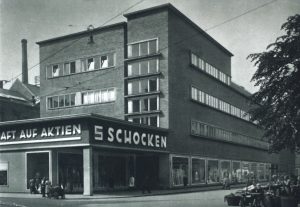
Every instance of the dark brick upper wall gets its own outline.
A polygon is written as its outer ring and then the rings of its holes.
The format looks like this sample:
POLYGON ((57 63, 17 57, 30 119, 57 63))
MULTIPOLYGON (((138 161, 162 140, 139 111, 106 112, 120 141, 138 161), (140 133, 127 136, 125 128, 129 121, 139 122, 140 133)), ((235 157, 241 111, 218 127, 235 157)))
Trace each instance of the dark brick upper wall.
POLYGON ((61 115, 83 113, 96 113, 117 118, 124 119, 124 44, 124 26, 120 25, 119 27, 116 27, 94 32, 93 36, 94 40, 94 44, 88 44, 89 34, 83 34, 80 36, 70 37, 40 45, 40 59, 42 63, 40 68, 41 90, 41 117, 61 115), (64 109, 46 110, 46 96, 76 92, 97 89, 109 88, 110 87, 116 87, 116 101, 111 103, 96 104, 87 106, 77 106, 64 109), (75 74, 63 77, 58 77, 50 79, 46 79, 46 66, 50 64, 60 63, 88 57, 110 53, 111 52, 116 52, 116 66, 112 68, 75 74))
POLYGON ((253 161, 262 160, 271 162, 277 160, 277 155, 269 156, 268 152, 261 150, 227 143, 223 143, 207 139, 194 137, 190 135, 190 127, 191 119, 199 120, 205 123, 252 137, 261 138, 262 132, 258 127, 251 123, 201 104, 191 101, 191 85, 192 85, 205 92, 246 111, 249 107, 247 98, 226 85, 215 79, 203 72, 190 66, 190 51, 192 51, 200 56, 207 62, 214 66, 223 72, 230 75, 231 65, 231 56, 225 53, 209 41, 185 21, 170 11, 169 16, 169 98, 170 124, 169 126, 170 132, 169 136, 172 141, 169 142, 170 150, 179 153, 187 154, 189 153, 204 156, 228 159, 237 159, 253 161), (189 149, 188 153, 185 149, 189 149))

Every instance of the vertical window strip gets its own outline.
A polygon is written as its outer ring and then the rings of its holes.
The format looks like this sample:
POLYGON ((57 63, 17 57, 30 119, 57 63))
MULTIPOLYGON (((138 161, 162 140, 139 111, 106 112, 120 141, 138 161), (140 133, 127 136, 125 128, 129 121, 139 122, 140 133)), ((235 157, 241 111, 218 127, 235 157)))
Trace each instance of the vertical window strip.
POLYGON ((133 76, 137 76, 149 74, 155 73, 159 72, 159 60, 157 59, 150 59, 148 60, 143 61, 139 62, 136 62, 128 64, 127 69, 127 75, 128 77, 133 76), (146 65, 146 70, 145 68, 146 65))

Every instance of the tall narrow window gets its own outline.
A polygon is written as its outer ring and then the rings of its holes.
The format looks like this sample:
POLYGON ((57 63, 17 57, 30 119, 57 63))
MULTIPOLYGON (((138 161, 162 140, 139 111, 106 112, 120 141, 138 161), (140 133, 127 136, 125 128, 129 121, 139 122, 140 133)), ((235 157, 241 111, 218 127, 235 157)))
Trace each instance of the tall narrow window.
POLYGON ((69 75, 70 73, 70 63, 65 63, 64 66, 64 70, 63 74, 65 75, 69 75))
POLYGON ((101 56, 100 61, 100 66, 101 68, 105 68, 108 67, 108 57, 106 56, 101 56))
POLYGON ((60 70, 59 65, 53 65, 52 68, 52 76, 54 77, 58 77, 60 73, 60 70))
POLYGON ((70 74, 72 74, 76 73, 76 66, 75 62, 70 62, 70 74))
POLYGON ((152 54, 157 53, 158 48, 157 47, 157 40, 153 40, 149 41, 149 54, 152 54))
POLYGON ((88 64, 88 70, 94 70, 95 69, 95 65, 94 58, 88 58, 87 62, 88 64))

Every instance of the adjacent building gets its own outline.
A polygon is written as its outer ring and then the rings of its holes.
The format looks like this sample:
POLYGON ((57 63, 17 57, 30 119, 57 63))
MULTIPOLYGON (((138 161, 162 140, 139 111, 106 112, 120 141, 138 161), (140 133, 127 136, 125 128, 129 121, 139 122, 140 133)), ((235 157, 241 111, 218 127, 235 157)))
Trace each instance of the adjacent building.
POLYGON ((1 166, 8 175, 7 186, 1 186, 0 191, 28 191, 29 178, 46 176, 55 184, 64 185, 67 191, 82 192, 87 195, 99 190, 128 188, 129 177, 135 177, 138 188, 146 176, 150 176, 155 187, 173 188, 185 186, 208 185, 218 185, 227 176, 233 183, 245 182, 253 177, 260 181, 267 181, 274 170, 280 168, 278 155, 268 153, 268 144, 262 137, 263 131, 258 125, 250 121, 249 108, 249 92, 231 81, 231 53, 178 10, 170 4, 159 6, 126 14, 127 21, 38 42, 41 62, 40 73, 40 119, 6 123, 0 125, 1 139, 1 166), (16 162, 26 168, 22 171, 13 171, 16 162), (22 184, 15 183, 15 176, 26 177, 22 184), (8 134, 14 135, 15 139, 7 139, 8 134), (26 131, 31 129, 31 136, 26 136, 26 131), (22 130, 25 134, 21 140, 22 130))

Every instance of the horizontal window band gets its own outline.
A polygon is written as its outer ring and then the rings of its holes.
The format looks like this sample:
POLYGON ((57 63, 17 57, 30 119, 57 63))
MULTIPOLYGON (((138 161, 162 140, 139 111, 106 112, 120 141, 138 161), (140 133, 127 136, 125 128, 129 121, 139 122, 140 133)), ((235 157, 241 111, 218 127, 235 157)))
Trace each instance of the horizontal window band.
POLYGON ((114 68, 117 66, 111 66, 109 67, 96 69, 85 71, 83 71, 75 73, 71 73, 66 75, 62 75, 51 77, 47 77, 48 80, 53 79, 65 77, 72 76, 77 74, 81 74, 93 72, 98 71, 102 71, 114 68))

